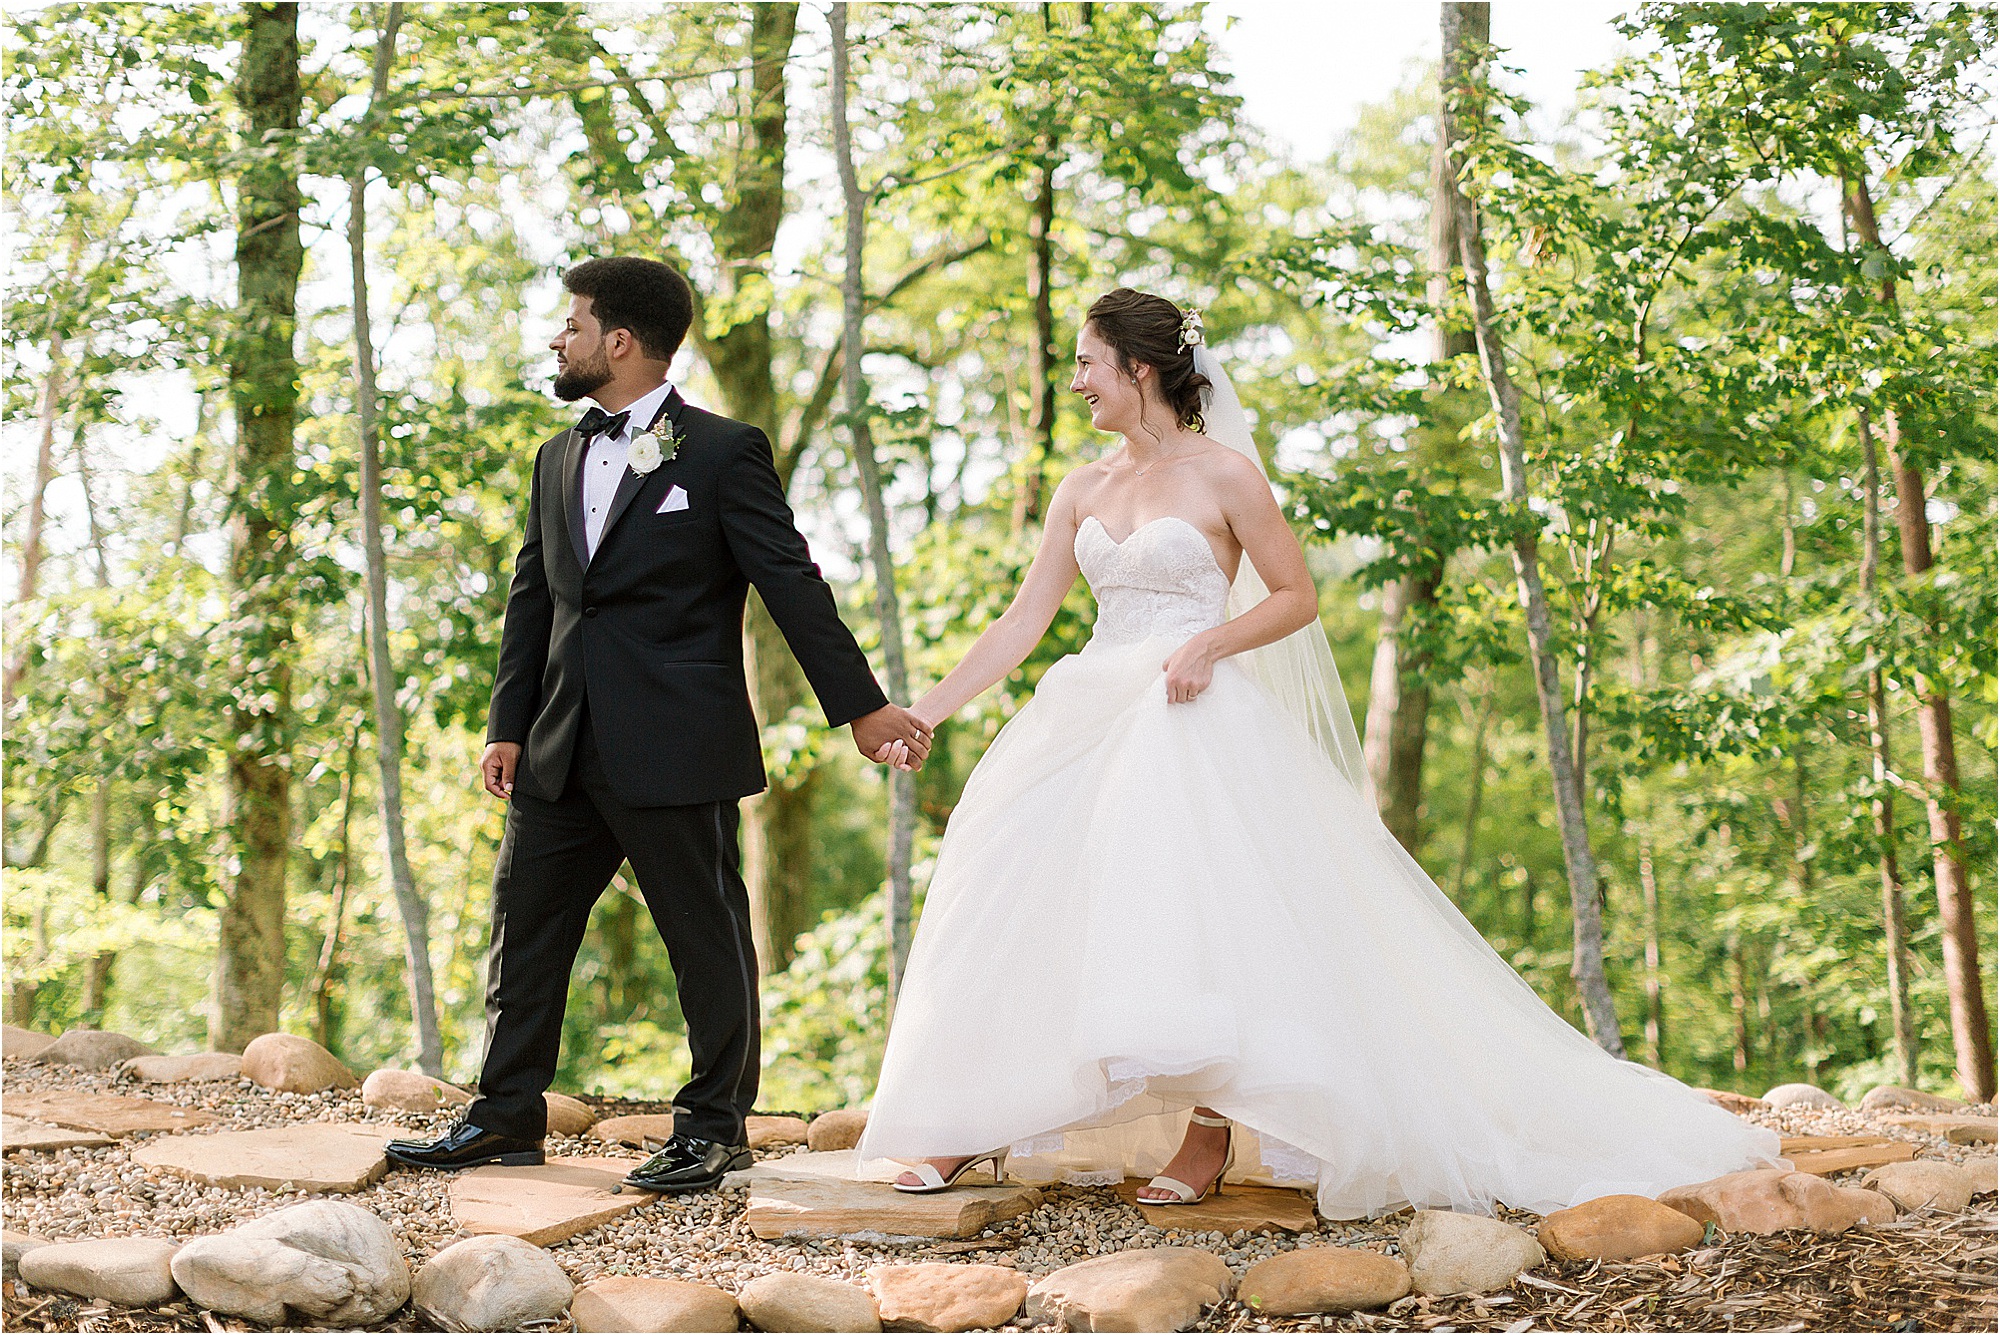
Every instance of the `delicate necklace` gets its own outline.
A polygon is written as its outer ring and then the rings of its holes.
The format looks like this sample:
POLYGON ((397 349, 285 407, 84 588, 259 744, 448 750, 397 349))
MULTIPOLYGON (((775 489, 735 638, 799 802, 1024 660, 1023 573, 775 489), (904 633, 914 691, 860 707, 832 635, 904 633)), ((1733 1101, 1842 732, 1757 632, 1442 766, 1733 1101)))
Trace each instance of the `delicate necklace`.
POLYGON ((1135 466, 1134 477, 1142 477, 1160 464, 1178 456, 1179 450, 1164 454, 1142 467, 1135 466))

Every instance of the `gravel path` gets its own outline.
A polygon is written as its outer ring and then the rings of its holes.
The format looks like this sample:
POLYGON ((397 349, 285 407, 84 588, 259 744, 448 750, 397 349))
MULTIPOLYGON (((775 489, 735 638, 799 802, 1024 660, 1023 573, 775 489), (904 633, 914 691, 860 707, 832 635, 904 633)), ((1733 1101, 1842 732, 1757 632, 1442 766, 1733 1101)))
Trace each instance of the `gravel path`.
MULTIPOLYGON (((960 1260, 1016 1267, 1032 1279, 1095 1254, 1172 1244, 1212 1250, 1240 1276, 1255 1261, 1297 1246, 1338 1245, 1392 1251, 1406 1212, 1372 1221, 1326 1222, 1306 1234, 1190 1233, 1154 1227, 1105 1189, 1063 1187, 1030 1214, 998 1223, 978 1238, 956 1243, 895 1245, 759 1240, 743 1225, 744 1191, 719 1191, 659 1201, 549 1249, 578 1284, 606 1275, 666 1276, 709 1283, 734 1293, 755 1276, 779 1270, 803 1271, 863 1284, 866 1268, 882 1262, 960 1260)), ((0 1217, 7 1228, 57 1240, 142 1234, 184 1241, 313 1197, 309 1194, 210 1188, 134 1164, 129 1151, 144 1135, 102 1149, 15 1153, 5 1158, 0 1217)), ((66 1090, 116 1093, 211 1111, 221 1132, 314 1121, 367 1121, 423 1132, 443 1129, 454 1114, 387 1114, 364 1108, 358 1090, 306 1095, 272 1093, 247 1081, 137 1086, 97 1073, 6 1062, 5 1093, 66 1090)), ((1526 1302, 1502 1294, 1473 1299, 1405 1300, 1385 1313, 1292 1320, 1259 1318, 1235 1302, 1214 1310, 1198 1329, 1505 1330, 1517 1324, 1526 1302)), ((398 1233, 413 1268, 459 1236, 447 1203, 448 1175, 396 1171, 348 1199, 374 1211, 398 1233)), ((9 1288, 6 1307, 8 1329, 214 1329, 182 1306, 143 1313, 97 1308, 9 1288)), ((1752 1116, 1784 1135, 1884 1134, 1919 1143, 1922 1157, 1961 1160, 1981 1152, 1907 1129, 1875 1125, 1853 1110, 1787 1109, 1752 1116)), ((1923 1314, 1925 1329, 1985 1329, 1993 1322, 1989 1291, 1967 1281, 1964 1307, 1923 1314)), ((1986 1238, 1984 1269, 1991 1270, 1992 1201, 1985 1197, 1960 1219, 1986 1238)), ((550 1138, 550 1154, 600 1155, 613 1152, 597 1140, 550 1138)), ((588 1098, 604 1115, 661 1110, 661 1105, 588 1098)), ((1537 1313, 1537 1328, 1616 1329, 1648 1327, 1549 1321, 1537 1313)), ((429 1329, 408 1311, 385 1330, 429 1329)), ((1599 1267, 1577 1267, 1562 1281, 1574 1289, 1599 1267)), ((1501 1217, 1532 1228, 1538 1216, 1504 1209, 1501 1217)), ((1731 1240, 1709 1252, 1721 1256, 1759 1240, 1731 1240)), ((1955 1253, 1945 1263, 1963 1268, 1967 1258, 1955 1253)), ((1734 1322, 1680 1328, 1733 1328, 1734 1322)), ((1859 1171, 1834 1180, 1858 1184, 1859 1171)))

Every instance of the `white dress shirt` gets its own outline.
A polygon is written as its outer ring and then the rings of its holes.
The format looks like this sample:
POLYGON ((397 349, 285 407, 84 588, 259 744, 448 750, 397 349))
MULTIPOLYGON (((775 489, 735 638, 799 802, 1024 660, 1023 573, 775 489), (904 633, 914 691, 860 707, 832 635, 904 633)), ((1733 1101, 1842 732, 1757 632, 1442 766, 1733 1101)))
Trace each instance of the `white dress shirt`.
POLYGON ((589 557, 594 557, 619 486, 627 470, 629 447, 635 431, 650 425, 673 389, 671 382, 662 382, 659 386, 628 406, 629 417, 623 429, 616 434, 601 431, 590 439, 583 464, 582 497, 586 552, 589 557))

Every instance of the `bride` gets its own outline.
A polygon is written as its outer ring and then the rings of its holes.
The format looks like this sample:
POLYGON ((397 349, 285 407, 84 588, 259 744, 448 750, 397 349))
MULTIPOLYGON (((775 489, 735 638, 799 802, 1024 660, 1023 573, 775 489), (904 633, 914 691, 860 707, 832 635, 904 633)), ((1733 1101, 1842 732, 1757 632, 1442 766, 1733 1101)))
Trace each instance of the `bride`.
POLYGON ((1233 389, 1202 342, 1199 317, 1157 296, 1119 288, 1092 305, 1079 337, 1073 389, 1121 447, 1067 475, 1052 496, 1041 546, 1010 608, 913 711, 934 727, 1015 669, 1042 636, 1080 569, 1099 604, 1089 645, 1053 665, 974 770, 944 836, 858 1155, 865 1173, 889 1159, 911 1163, 897 1187, 940 1191, 974 1168, 1027 1181, 1111 1182, 1156 1173, 1140 1198, 1159 1205, 1197 1200, 1229 1180, 1314 1187, 1323 1216, 1350 1219, 1413 1205, 1490 1213, 1495 1202, 1543 1213, 1612 1192, 1646 1194, 1777 1161, 1778 1135, 1740 1120, 1669 1076, 1606 1055, 1542 1002, 1389 835, 1375 810, 1301 550, 1274 500, 1233 389))

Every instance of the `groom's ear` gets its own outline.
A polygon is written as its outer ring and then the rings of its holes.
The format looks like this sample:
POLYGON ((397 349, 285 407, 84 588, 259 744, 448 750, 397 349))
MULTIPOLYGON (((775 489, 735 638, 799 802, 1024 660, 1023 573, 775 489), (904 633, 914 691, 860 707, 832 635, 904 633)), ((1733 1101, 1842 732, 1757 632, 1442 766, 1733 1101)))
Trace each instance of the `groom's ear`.
POLYGON ((639 350, 636 338, 630 329, 622 327, 614 327, 605 331, 603 337, 603 349, 607 357, 614 359, 631 355, 639 350))

